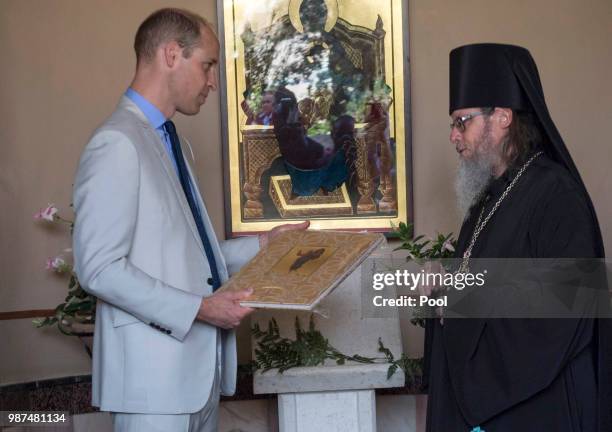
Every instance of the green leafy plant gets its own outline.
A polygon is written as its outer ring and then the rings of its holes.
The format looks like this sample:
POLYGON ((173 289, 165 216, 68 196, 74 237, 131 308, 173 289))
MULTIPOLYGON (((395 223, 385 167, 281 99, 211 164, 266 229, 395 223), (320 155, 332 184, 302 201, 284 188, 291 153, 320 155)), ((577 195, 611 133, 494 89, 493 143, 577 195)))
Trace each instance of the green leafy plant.
POLYGON ((457 244, 451 233, 445 235, 439 234, 434 238, 429 238, 422 235, 414 237, 414 232, 413 225, 400 222, 398 227, 392 224, 394 231, 403 244, 393 250, 399 250, 403 249, 408 251, 408 258, 420 262, 428 260, 449 258, 453 257, 457 244))
POLYGON ((380 337, 378 341, 378 351, 382 353, 384 357, 367 357, 356 354, 351 356, 344 354, 332 346, 315 326, 313 317, 311 314, 307 330, 302 328, 299 318, 295 317, 295 339, 285 338, 280 335, 280 329, 274 317, 268 323, 267 330, 262 330, 258 324, 254 325, 251 330, 257 344, 255 351, 255 359, 252 363, 253 370, 260 370, 264 373, 272 369, 278 369, 280 374, 291 368, 323 365, 327 359, 335 361, 337 365, 342 365, 349 361, 368 364, 381 363, 389 363, 387 378, 391 378, 398 368, 403 369, 407 381, 414 381, 414 377, 422 375, 421 359, 409 359, 404 353, 399 359, 395 359, 391 351, 385 347, 380 337))
POLYGON ((295 320, 296 340, 281 337, 279 327, 274 317, 269 321, 267 330, 262 330, 257 323, 252 328, 252 332, 257 344, 254 363, 255 369, 260 369, 264 372, 277 367, 281 373, 292 367, 322 365, 326 359, 334 360, 338 365, 345 364, 347 360, 362 363, 375 363, 375 359, 365 357, 358 355, 349 356, 342 353, 332 346, 329 342, 315 327, 312 315, 307 330, 302 329, 298 316, 295 320))
POLYGON ((390 365, 387 374, 388 380, 396 372, 398 368, 404 371, 406 383, 411 386, 415 384, 423 374, 423 358, 408 358, 404 352, 399 359, 395 359, 393 353, 383 345, 382 341, 379 337, 379 352, 383 353, 387 361, 390 365))
MULTIPOLYGON (((396 235, 403 244, 393 250, 408 250, 408 260, 412 260, 420 264, 432 260, 441 260, 453 257, 458 242, 453 237, 453 233, 445 234, 437 234, 436 238, 431 238, 421 235, 415 237, 413 225, 400 222, 398 227, 392 224, 396 235)), ((414 307, 414 314, 411 323, 421 327, 425 327, 425 319, 420 309, 414 307)))

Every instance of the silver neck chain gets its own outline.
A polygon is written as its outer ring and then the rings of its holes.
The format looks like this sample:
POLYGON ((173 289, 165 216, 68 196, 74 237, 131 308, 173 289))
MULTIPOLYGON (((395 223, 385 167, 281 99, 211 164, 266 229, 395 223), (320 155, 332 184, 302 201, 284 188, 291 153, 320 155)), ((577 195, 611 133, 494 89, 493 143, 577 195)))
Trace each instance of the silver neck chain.
POLYGON ((500 197, 496 202, 484 220, 482 220, 484 213, 485 205, 483 205, 470 242, 464 253, 462 263, 459 268, 458 273, 465 273, 469 272, 469 262, 473 248, 480 234, 491 218, 497 210, 502 202, 506 197, 517 182, 518 180, 531 163, 538 157, 544 153, 541 151, 535 154, 528 160, 522 166, 512 181, 506 188, 500 197))

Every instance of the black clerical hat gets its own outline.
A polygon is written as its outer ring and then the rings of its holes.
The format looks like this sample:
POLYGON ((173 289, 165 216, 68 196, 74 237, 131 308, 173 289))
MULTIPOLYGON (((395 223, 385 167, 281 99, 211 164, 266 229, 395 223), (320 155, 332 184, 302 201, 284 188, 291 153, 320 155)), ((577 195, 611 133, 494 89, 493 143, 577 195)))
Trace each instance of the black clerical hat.
POLYGON ((477 107, 500 107, 525 110, 529 108, 529 102, 513 68, 514 58, 532 59, 529 53, 525 48, 510 45, 490 44, 475 44, 459 47, 450 52, 450 101, 449 114, 458 109, 477 107))
POLYGON ((461 108, 495 107, 509 108, 520 111, 533 111, 544 133, 542 145, 542 150, 552 159, 565 166, 583 190, 586 196, 594 218, 597 230, 596 236, 599 240, 602 256, 603 254, 603 244, 593 205, 571 156, 548 111, 537 67, 533 58, 527 49, 513 45, 485 43, 461 46, 450 51, 450 94, 449 113, 461 108))

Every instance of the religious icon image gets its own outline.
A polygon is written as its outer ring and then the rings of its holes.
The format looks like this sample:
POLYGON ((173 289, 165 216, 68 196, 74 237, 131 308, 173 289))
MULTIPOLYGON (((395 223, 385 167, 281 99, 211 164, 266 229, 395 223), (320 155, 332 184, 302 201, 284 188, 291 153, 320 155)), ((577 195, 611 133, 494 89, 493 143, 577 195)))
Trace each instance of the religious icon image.
POLYGON ((257 253, 255 257, 221 286, 217 292, 230 291, 240 291, 247 288, 252 289, 252 294, 240 301, 241 305, 252 307, 311 310, 362 263, 374 251, 385 243, 385 237, 379 233, 348 232, 328 230, 288 230, 281 233, 257 253))
POLYGON ((270 271, 281 274, 293 274, 305 277, 309 276, 318 269, 330 258, 336 249, 324 246, 307 246, 299 245, 290 250, 286 255, 282 257, 274 267, 270 271))
POLYGON ((401 1, 291 0, 253 3, 235 0, 222 3, 224 38, 224 97, 227 103, 226 154, 227 230, 230 235, 263 231, 291 220, 309 219, 313 227, 322 229, 341 228, 389 231, 393 223, 406 222, 411 209, 409 177, 410 165, 406 112, 409 106, 405 90, 404 76, 409 72, 403 59, 407 50, 401 1))
POLYGON ((318 248, 313 250, 305 252, 300 249, 297 253, 298 257, 294 262, 289 269, 289 271, 295 271, 299 269, 306 263, 310 261, 318 259, 322 255, 326 248, 318 248))

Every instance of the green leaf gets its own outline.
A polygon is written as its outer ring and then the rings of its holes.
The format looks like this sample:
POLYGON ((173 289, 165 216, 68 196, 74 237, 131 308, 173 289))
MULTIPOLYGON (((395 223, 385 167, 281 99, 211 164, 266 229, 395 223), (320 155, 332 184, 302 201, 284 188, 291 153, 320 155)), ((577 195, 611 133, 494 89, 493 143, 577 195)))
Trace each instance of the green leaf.
POLYGON ((390 379, 397 370, 398 369, 398 365, 394 363, 389 366, 387 373, 387 379, 390 379))
POLYGON ((379 338, 379 347, 378 351, 384 354, 388 361, 392 362, 394 359, 394 357, 391 351, 383 345, 381 338, 379 338))

